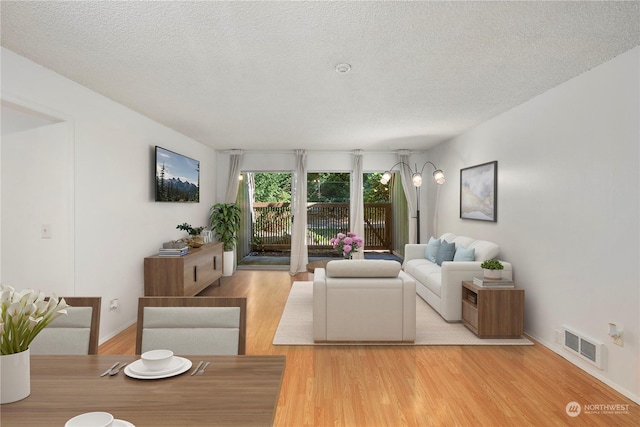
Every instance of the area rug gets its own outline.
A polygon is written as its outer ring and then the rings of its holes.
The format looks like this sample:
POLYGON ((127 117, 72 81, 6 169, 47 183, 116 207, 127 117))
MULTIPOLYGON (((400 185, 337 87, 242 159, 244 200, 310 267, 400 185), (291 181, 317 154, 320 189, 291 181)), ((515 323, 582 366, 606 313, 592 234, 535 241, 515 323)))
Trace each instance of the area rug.
MULTIPOLYGON (((383 343, 379 345, 534 345, 525 336, 517 339, 480 339, 460 323, 448 323, 420 297, 416 295, 416 339, 414 343, 383 343)), ((284 309, 273 341, 273 345, 358 345, 359 343, 348 342, 342 343, 314 343, 313 338, 312 324, 313 320, 312 305, 313 295, 312 290, 313 282, 294 282, 284 309)), ((368 345, 377 345, 374 343, 362 343, 368 345)))

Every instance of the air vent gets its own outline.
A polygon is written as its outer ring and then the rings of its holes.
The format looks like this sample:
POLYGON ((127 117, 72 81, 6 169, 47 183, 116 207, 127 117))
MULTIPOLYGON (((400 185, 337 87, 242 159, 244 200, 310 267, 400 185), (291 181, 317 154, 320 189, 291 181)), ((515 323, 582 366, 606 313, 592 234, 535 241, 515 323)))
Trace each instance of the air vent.
POLYGON ((586 337, 563 325, 564 333, 564 347, 568 350, 594 365, 600 369, 603 369, 603 353, 604 345, 596 341, 586 337))

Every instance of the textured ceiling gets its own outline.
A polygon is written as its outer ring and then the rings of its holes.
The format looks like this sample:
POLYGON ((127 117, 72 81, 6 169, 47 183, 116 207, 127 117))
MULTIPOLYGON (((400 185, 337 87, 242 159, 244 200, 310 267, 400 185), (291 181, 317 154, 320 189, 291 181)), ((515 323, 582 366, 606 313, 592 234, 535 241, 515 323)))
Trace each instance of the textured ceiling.
POLYGON ((444 2, 262 2, 14 1, 1 1, 1 45, 213 148, 351 150, 425 149, 462 132, 640 44, 640 14, 638 2, 547 1, 535 2, 444 2), (344 61, 352 66, 350 73, 338 74, 333 68, 344 61))

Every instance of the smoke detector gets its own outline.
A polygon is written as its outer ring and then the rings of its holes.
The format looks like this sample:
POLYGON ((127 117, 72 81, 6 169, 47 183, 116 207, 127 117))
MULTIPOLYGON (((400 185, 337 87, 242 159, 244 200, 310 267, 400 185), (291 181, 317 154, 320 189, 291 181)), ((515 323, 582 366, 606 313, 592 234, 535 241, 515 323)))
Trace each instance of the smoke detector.
POLYGON ((335 71, 340 74, 344 74, 349 72, 351 69, 351 68, 350 64, 346 63, 340 63, 335 66, 335 71))

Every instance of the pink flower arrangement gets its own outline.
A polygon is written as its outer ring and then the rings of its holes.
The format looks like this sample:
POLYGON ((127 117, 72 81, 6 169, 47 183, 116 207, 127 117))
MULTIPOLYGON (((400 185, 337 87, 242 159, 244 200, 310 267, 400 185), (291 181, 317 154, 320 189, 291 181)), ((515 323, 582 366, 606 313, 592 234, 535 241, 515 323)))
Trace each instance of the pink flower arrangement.
POLYGON ((346 234, 342 233, 338 233, 336 237, 331 239, 330 242, 334 249, 343 254, 348 255, 356 251, 363 246, 363 239, 352 232, 347 232, 346 234))

